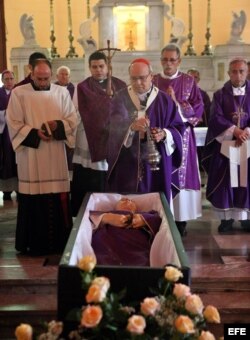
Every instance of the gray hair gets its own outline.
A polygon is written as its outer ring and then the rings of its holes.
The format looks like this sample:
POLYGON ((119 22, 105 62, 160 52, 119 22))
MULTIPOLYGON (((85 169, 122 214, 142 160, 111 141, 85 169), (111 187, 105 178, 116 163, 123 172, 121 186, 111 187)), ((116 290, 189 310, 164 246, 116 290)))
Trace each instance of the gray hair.
POLYGON ((171 44, 167 44, 161 51, 161 55, 166 51, 175 51, 177 54, 179 59, 181 56, 181 51, 178 45, 173 43, 169 43, 171 44))
POLYGON ((248 65, 247 60, 242 57, 236 57, 232 59, 229 63, 229 70, 230 68, 233 64, 241 62, 245 64, 246 66, 248 65))
POLYGON ((61 70, 66 70, 70 76, 70 68, 66 66, 62 65, 63 66, 58 67, 56 71, 57 76, 59 74, 61 70))

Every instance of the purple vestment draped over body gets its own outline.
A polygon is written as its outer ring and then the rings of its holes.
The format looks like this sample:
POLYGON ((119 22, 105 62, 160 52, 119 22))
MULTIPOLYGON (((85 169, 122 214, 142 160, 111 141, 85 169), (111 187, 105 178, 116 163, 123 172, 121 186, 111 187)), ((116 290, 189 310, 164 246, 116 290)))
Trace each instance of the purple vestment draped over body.
POLYGON ((129 148, 124 146, 124 140, 129 131, 130 125, 137 117, 138 111, 129 94, 129 88, 122 89, 114 98, 112 105, 108 157, 108 162, 109 166, 107 186, 109 191, 118 192, 142 192, 142 193, 163 191, 169 203, 170 202, 172 177, 173 172, 177 170, 180 165, 182 154, 182 134, 184 126, 174 103, 170 97, 166 94, 154 87, 148 99, 149 102, 152 95, 153 97, 152 103, 146 109, 146 114, 150 121, 150 127, 156 127, 164 129, 168 129, 171 133, 176 147, 172 155, 168 156, 166 152, 165 143, 161 141, 155 145, 161 155, 160 170, 156 171, 151 171, 150 166, 147 160, 147 144, 145 139, 141 141, 139 132, 135 132, 133 138, 132 144, 129 148))
POLYGON ((174 89, 176 98, 180 106, 183 117, 187 120, 185 123, 186 128, 183 137, 183 157, 181 166, 178 172, 175 172, 173 179, 174 185, 176 189, 200 190, 200 185, 199 172, 197 164, 196 142, 193 128, 198 122, 202 116, 203 112, 203 103, 200 90, 195 82, 194 78, 186 73, 178 72, 177 76, 171 79, 167 78, 163 78, 160 74, 155 75, 153 81, 156 86, 164 92, 165 92, 170 85, 174 89))
MULTIPOLYGON (((106 93, 100 85, 98 81, 94 80, 93 77, 90 77, 78 84, 77 90, 79 110, 83 123, 87 139, 92 162, 100 161, 106 159, 108 134, 110 111, 110 107, 111 99, 106 93)), ((118 78, 112 77, 112 88, 114 93, 120 89, 126 86, 126 84, 118 78)))
MULTIPOLYGON (((4 128, 3 133, 0 134, 0 178, 4 180, 7 179, 12 178, 17 176, 17 170, 15 158, 15 154, 10 139, 7 124, 6 124, 4 128)), ((11 93, 7 94, 5 88, 1 86, 0 91, 0 110, 2 111, 6 109, 9 101, 10 94, 11 93)))
POLYGON ((250 82, 246 82, 246 90, 245 95, 235 96, 233 94, 231 82, 227 82, 222 89, 218 90, 214 95, 212 103, 211 112, 208 130, 205 150, 203 162, 203 166, 208 174, 207 189, 206 193, 207 199, 211 202, 213 206, 219 209, 239 208, 240 209, 250 209, 250 193, 249 189, 250 181, 250 158, 248 158, 248 174, 247 187, 232 187, 230 181, 230 167, 229 158, 221 154, 221 144, 215 139, 221 134, 231 127, 238 124, 236 123, 234 115, 240 106, 244 113, 241 117, 240 122, 240 128, 243 129, 250 126, 250 82))
MULTIPOLYGON (((92 244, 97 260, 97 265, 121 265, 144 266, 149 266, 149 259, 150 249, 154 238, 159 229, 161 223, 161 219, 158 213, 154 211, 148 212, 138 212, 136 213, 141 214, 145 222, 145 226, 138 228, 127 227, 125 228, 116 227, 108 224, 100 224, 97 229, 93 230, 92 244)), ((125 215, 131 213, 126 211, 112 211, 112 213, 125 215)), ((99 213, 103 215, 103 212, 99 213)))

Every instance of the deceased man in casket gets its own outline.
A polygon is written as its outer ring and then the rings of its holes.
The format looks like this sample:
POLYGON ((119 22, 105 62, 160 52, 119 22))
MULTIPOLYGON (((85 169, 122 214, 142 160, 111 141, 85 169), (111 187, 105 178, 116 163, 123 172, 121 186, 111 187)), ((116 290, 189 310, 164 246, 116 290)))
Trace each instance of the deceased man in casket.
POLYGON ((117 203, 114 211, 106 212, 106 213, 95 211, 90 212, 90 219, 94 226, 92 238, 92 244, 96 257, 98 265, 124 265, 149 266, 149 261, 150 249, 154 238, 159 229, 162 220, 156 211, 142 212, 138 211, 136 203, 132 200, 123 196, 117 203))
POLYGON ((83 256, 92 254, 96 257, 98 265, 131 266, 139 266, 162 267, 170 263, 180 267, 180 260, 169 224, 167 214, 172 216, 170 211, 167 213, 162 203, 159 193, 137 194, 126 195, 106 193, 92 193, 89 198, 82 217, 78 216, 81 221, 70 256, 69 265, 76 265, 83 256))

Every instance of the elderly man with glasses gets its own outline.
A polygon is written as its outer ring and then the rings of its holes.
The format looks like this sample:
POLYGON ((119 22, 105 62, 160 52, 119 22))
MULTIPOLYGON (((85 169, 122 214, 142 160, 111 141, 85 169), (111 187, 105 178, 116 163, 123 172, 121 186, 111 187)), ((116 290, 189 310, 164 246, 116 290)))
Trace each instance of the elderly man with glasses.
POLYGON ((108 162, 109 166, 107 183, 109 191, 122 192, 139 192, 144 193, 156 191, 163 191, 170 204, 172 203, 172 196, 171 183, 172 173, 179 167, 182 156, 182 130, 184 127, 182 120, 173 101, 170 96, 162 92, 152 84, 152 68, 148 60, 140 58, 133 60, 129 67, 130 85, 120 91, 114 96, 111 114, 111 119, 109 135, 108 162), (148 144, 149 139, 153 140, 156 149, 161 157, 159 164, 159 170, 152 171, 148 159, 148 144))
POLYGON ((179 47, 174 44, 169 44, 161 50, 161 62, 163 70, 161 73, 154 76, 153 82, 157 87, 171 96, 176 105, 178 111, 182 118, 185 128, 183 139, 183 155, 180 168, 174 174, 173 180, 175 189, 178 190, 174 202, 174 215, 177 226, 181 235, 184 236, 186 233, 186 221, 198 218, 201 214, 201 202, 200 179, 197 156, 196 141, 195 142, 194 128, 200 120, 202 116, 204 107, 200 91, 193 77, 178 70, 181 62, 181 55, 179 47))

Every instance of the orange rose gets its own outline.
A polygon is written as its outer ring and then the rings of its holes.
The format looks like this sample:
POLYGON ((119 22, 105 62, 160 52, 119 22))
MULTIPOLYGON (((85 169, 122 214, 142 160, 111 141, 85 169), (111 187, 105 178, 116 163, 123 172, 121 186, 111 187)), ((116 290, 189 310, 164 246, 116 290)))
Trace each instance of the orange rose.
POLYGON ((20 325, 16 327, 15 334, 17 340, 32 340, 33 331, 31 326, 28 324, 20 324, 20 325))
POLYGON ((185 305, 186 310, 190 312, 190 313, 202 315, 202 313, 204 306, 202 301, 198 295, 194 294, 187 296, 186 300, 185 305))
POLYGON ((187 316, 181 315, 177 317, 174 323, 175 327, 176 328, 178 332, 185 334, 195 333, 193 321, 187 316))
POLYGON ((215 340, 215 337, 214 336, 211 332, 207 331, 202 331, 199 337, 198 336, 198 340, 215 340))
POLYGON ((165 279, 171 282, 175 282, 179 280, 179 279, 183 277, 183 275, 181 271, 176 268, 172 266, 168 266, 164 268, 166 269, 165 273, 165 279))
POLYGON ((203 314, 205 318, 208 322, 215 323, 220 323, 220 315, 216 307, 212 306, 213 305, 208 305, 203 312, 203 314))
POLYGON ((132 315, 128 320, 127 330, 131 333, 138 334, 143 334, 144 332, 145 326, 146 328, 146 323, 144 317, 137 315, 132 315))
POLYGON ((83 311, 82 313, 81 322, 81 326, 87 327, 88 328, 92 328, 98 325, 100 322, 103 316, 103 313, 101 307, 88 305, 83 311))
POLYGON ((98 285, 101 289, 101 290, 105 292, 105 295, 110 287, 110 282, 108 278, 104 277, 97 277, 92 281, 92 285, 98 285))
POLYGON ((185 298, 189 295, 191 294, 190 291, 190 287, 186 286, 188 285, 180 284, 175 284, 174 286, 173 293, 176 297, 178 299, 185 298))
POLYGON ((152 316, 157 312, 155 311, 159 310, 160 305, 158 301, 154 298, 145 298, 141 304, 141 311, 144 315, 149 316, 147 315, 152 315, 152 316))
POLYGON ((78 267, 82 270, 86 271, 87 272, 91 272, 94 268, 96 265, 96 261, 95 257, 91 255, 86 255, 88 256, 85 256, 78 261, 78 267))
POLYGON ((87 303, 97 303, 101 302, 105 299, 106 295, 106 292, 103 290, 102 290, 100 286, 96 284, 94 284, 90 286, 86 295, 86 299, 87 303))

